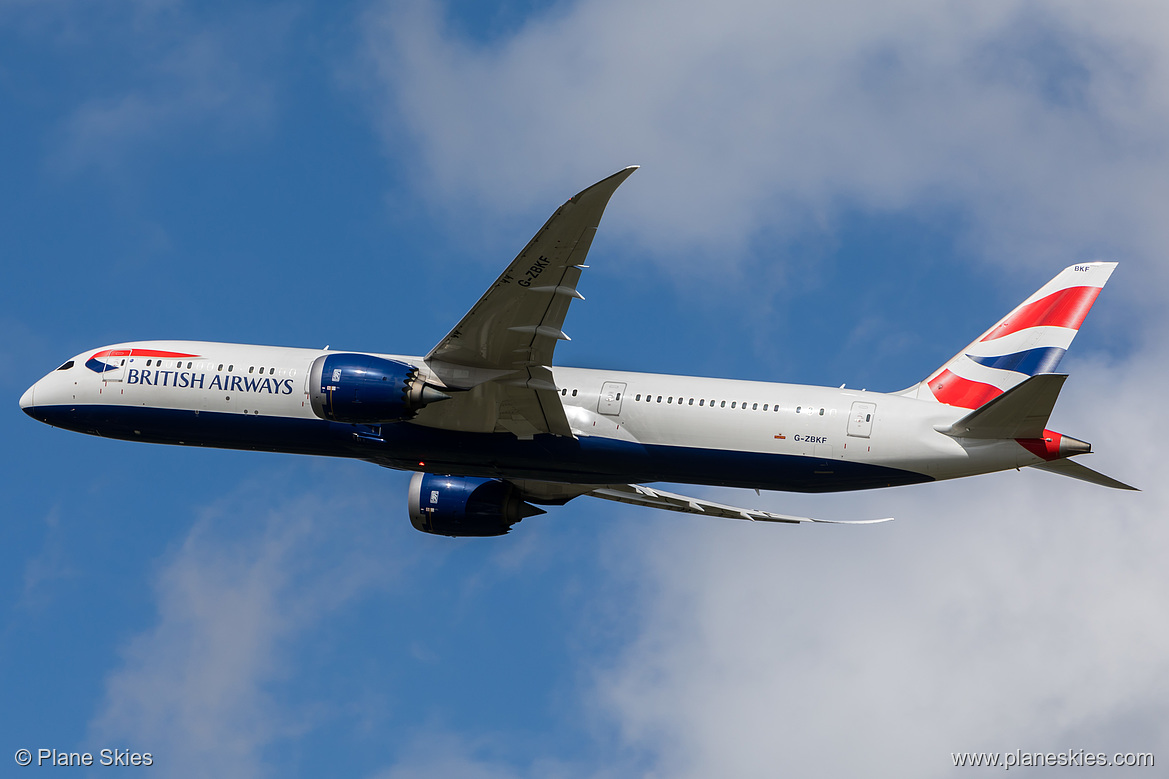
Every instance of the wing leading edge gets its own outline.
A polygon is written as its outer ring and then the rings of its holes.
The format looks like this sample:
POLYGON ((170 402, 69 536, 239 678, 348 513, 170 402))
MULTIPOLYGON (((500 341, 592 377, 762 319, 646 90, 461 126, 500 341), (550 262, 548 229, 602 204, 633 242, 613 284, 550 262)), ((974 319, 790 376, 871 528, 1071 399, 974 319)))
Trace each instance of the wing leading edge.
POLYGON ((450 387, 465 388, 530 368, 550 366, 557 341, 569 340, 562 327, 571 301, 582 297, 576 288, 595 232, 612 193, 638 166, 630 166, 582 191, 561 206, 456 326, 426 356, 427 363, 450 387))
MULTIPOLYGON (((613 192, 638 166, 630 166, 583 190, 558 209, 464 317, 424 358, 431 371, 448 389, 469 390, 491 382, 493 389, 478 393, 473 401, 483 414, 494 415, 494 429, 508 431, 525 438, 541 432, 572 436, 550 369, 555 347, 560 340, 569 340, 562 327, 571 301, 582 298, 576 287, 598 225, 613 192)), ((486 418, 479 423, 490 426, 492 420, 486 418)))

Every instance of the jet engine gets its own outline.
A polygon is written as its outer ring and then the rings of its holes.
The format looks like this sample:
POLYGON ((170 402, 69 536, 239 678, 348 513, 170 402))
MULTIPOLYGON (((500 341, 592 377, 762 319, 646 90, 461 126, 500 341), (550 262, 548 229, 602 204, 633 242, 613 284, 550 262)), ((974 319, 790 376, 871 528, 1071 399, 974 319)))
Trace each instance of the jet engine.
POLYGON ((542 510, 524 502, 515 486, 499 479, 445 476, 415 472, 411 480, 408 493, 409 512, 412 525, 420 531, 444 536, 496 536, 508 533, 512 525, 526 517, 546 513, 542 510))
POLYGON ((422 406, 451 397, 419 380, 416 367, 403 362, 364 354, 348 353, 330 353, 317 358, 311 366, 309 383, 310 399, 313 412, 322 419, 353 424, 381 424, 411 419, 422 406))

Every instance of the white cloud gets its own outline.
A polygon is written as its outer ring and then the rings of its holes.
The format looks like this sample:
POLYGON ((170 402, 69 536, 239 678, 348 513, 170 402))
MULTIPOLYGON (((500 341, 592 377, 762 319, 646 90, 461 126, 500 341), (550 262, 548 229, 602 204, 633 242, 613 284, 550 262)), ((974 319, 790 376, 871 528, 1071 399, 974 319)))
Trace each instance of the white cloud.
MULTIPOLYGON (((501 42, 479 44, 460 38, 444 25, 438 2, 377 5, 366 20, 366 49, 375 77, 375 100, 386 145, 399 156, 404 142, 416 147, 415 185, 443 202, 465 202, 493 215, 546 206, 622 165, 641 162, 647 168, 624 186, 606 222, 664 257, 699 246, 731 264, 743 248, 765 243, 767 257, 778 258, 785 239, 809 230, 829 229, 844 207, 879 213, 908 209, 953 209, 971 224, 972 240, 1000 262, 1056 262, 1118 251, 1150 257, 1169 241, 1161 207, 1169 198, 1169 144, 1162 130, 1169 118, 1169 57, 1162 43, 1167 11, 1158 4, 1028 3, 942 4, 921 0, 894 3, 622 2, 598 0, 554 8, 501 42)), ((1164 275, 1150 260, 1144 270, 1164 275)))
POLYGON ((363 490, 328 489, 302 494, 285 479, 250 481, 204 512, 182 544, 161 569, 156 586, 158 601, 158 622, 129 641, 123 653, 125 663, 107 679, 107 701, 91 725, 90 743, 121 744, 154 754, 155 764, 168 775, 256 776, 273 763, 264 750, 311 727, 321 712, 301 699, 280 694, 296 667, 289 655, 297 639, 331 613, 399 576, 402 564, 375 541, 384 516, 366 484, 363 490))
POLYGON ((842 496, 771 496, 775 510, 857 517, 896 514, 898 523, 865 528, 690 525, 688 530, 663 520, 659 531, 626 553, 643 573, 630 573, 644 619, 635 640, 597 683, 603 708, 615 716, 628 743, 655 753, 657 774, 665 776, 934 776, 951 769, 951 751, 1167 751, 1169 740, 1158 726, 1169 713, 1169 574, 1154 551, 1169 544, 1169 499, 1155 442, 1134 435, 1146 426, 1147 386, 1163 379, 1164 347, 1120 365, 1078 365, 1055 426, 1096 443, 1100 451, 1083 462, 1147 489, 1142 494, 1117 492, 1039 472, 1005 473, 952 483, 842 496))
POLYGON ((391 766, 375 774, 373 779, 517 779, 528 774, 502 762, 483 755, 485 743, 470 742, 451 734, 434 733, 417 737, 403 750, 404 754, 391 766))
MULTIPOLYGON (((1068 749, 1165 751, 1169 742, 1154 726, 1169 714, 1169 576, 1151 551, 1166 547, 1169 504, 1154 439, 1146 438, 1151 388, 1165 383, 1162 300, 1167 288, 1169 173, 1169 51, 1162 45, 1167 11, 1159 4, 1066 2, 726 3, 595 0, 557 7, 504 40, 479 45, 445 27, 438 3, 379 4, 367 18, 366 37, 381 131, 391 154, 410 144, 415 185, 437 201, 468 205, 490 217, 544 207, 625 163, 646 165, 618 194, 605 222, 663 258, 715 255, 721 264, 742 264, 752 251, 783 264, 794 237, 832 229, 846 212, 940 214, 963 223, 975 256, 995 267, 1054 270, 1075 259, 1112 258, 1124 263, 1106 298, 1136 302, 1137 352, 1118 362, 1080 353, 1053 426, 1098 445, 1088 464, 1148 491, 1122 494, 1040 472, 1008 473, 953 483, 843 496, 774 496, 775 510, 843 517, 898 515, 898 524, 868 528, 786 528, 644 516, 611 544, 625 562, 622 594, 635 593, 640 611, 625 624, 634 636, 597 679, 599 710, 615 720, 629 749, 653 754, 651 773, 663 776, 933 776, 952 769, 951 751, 1068 749)), ((702 275, 685 261, 670 265, 682 276, 702 275)))
POLYGON ((295 14, 288 9, 240 10, 208 21, 182 3, 132 3, 88 16, 89 25, 79 25, 71 18, 87 12, 67 6, 42 9, 44 17, 60 17, 73 31, 54 44, 84 52, 96 42, 118 49, 118 56, 104 58, 87 86, 88 91, 71 106, 54 141, 57 151, 53 163, 57 169, 71 172, 91 166, 110 171, 129 165, 154 149, 181 146, 188 156, 233 146, 262 132, 273 123, 278 89, 278 59, 295 14))
POLYGON ((24 573, 24 588, 19 602, 24 606, 42 608, 52 597, 46 591, 51 584, 64 579, 75 577, 78 573, 67 558, 64 546, 65 533, 61 526, 60 507, 55 504, 49 511, 44 520, 46 528, 44 544, 40 552, 26 561, 24 573))

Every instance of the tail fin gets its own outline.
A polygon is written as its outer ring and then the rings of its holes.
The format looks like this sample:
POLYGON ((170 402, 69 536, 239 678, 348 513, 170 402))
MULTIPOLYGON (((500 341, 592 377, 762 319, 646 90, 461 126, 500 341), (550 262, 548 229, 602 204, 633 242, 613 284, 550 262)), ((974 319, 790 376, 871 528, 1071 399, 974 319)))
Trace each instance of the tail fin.
POLYGON ((1098 262, 1069 266, 926 379, 905 392, 909 396, 968 409, 979 408, 1032 376, 1054 372, 1100 292, 1117 265, 1112 262, 1098 262))

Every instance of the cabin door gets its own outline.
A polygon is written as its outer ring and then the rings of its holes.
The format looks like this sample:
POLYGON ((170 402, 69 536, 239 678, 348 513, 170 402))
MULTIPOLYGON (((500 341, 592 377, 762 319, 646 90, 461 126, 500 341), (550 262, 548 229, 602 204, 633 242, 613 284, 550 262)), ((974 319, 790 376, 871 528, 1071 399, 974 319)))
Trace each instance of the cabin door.
POLYGON ((127 349, 121 350, 111 350, 108 356, 100 360, 106 367, 100 374, 103 381, 110 382, 119 382, 123 381, 127 364, 130 358, 131 350, 127 349))
POLYGON ((857 401, 852 404, 847 430, 847 434, 854 437, 869 438, 871 433, 872 425, 876 407, 874 403, 857 401))
POLYGON ((626 384, 618 382, 606 382, 602 385, 598 407, 599 413, 610 415, 619 415, 621 406, 621 400, 626 388, 626 384))

